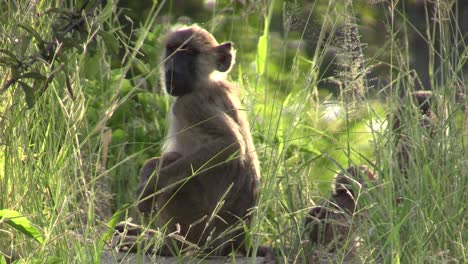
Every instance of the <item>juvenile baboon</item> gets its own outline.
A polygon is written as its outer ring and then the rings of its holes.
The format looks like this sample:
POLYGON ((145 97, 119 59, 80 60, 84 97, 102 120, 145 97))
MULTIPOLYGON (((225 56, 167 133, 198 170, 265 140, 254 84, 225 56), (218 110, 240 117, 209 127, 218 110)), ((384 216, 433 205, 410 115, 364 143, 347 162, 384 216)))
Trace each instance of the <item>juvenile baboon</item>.
MULTIPOLYGON (((408 136, 409 130, 409 125, 404 116, 408 114, 409 111, 405 111, 406 104, 402 105, 393 118, 393 133, 395 133, 395 144, 394 142, 396 158, 398 162, 398 167, 401 173, 406 176, 407 174, 408 166, 412 166, 411 152, 414 151, 415 142, 408 136)), ((418 91, 410 94, 411 100, 418 109, 418 114, 421 136, 433 137, 437 127, 437 118, 431 107, 433 95, 431 91, 418 91)))
POLYGON ((160 223, 167 226, 168 233, 177 233, 186 243, 167 238, 165 250, 158 252, 162 255, 173 255, 175 251, 188 248, 187 244, 196 245, 204 252, 214 255, 226 255, 233 251, 246 253, 247 249, 243 246, 245 227, 251 223, 251 209, 256 206, 260 173, 258 160, 245 112, 241 110, 238 87, 227 81, 226 76, 234 62, 233 44, 229 42, 219 44, 209 32, 195 25, 176 30, 169 34, 165 42, 164 66, 161 73, 164 87, 168 94, 175 97, 168 115, 169 129, 161 158, 150 159, 142 168, 138 193, 140 197, 139 210, 146 213, 157 212, 160 223))
MULTIPOLYGON (((436 117, 431 108, 433 93, 430 91, 419 91, 410 93, 411 99, 414 104, 418 109, 420 114, 420 120, 419 124, 424 128, 430 130, 434 124, 436 117)), ((403 127, 401 115, 403 115, 406 113, 400 109, 399 110, 394 118, 393 131, 399 131, 403 127)))
MULTIPOLYGON (((333 252, 344 245, 344 241, 348 240, 351 235, 353 224, 351 224, 357 220, 356 209, 357 204, 356 200, 358 192, 362 188, 366 188, 367 183, 374 183, 378 180, 374 174, 367 166, 362 165, 360 166, 352 166, 336 175, 334 179, 334 186, 332 195, 327 201, 320 205, 312 208, 308 213, 305 222, 305 229, 304 238, 307 240, 306 249, 312 251, 312 248, 319 248, 329 252, 333 252)), ((314 261, 307 261, 308 263, 314 261)))

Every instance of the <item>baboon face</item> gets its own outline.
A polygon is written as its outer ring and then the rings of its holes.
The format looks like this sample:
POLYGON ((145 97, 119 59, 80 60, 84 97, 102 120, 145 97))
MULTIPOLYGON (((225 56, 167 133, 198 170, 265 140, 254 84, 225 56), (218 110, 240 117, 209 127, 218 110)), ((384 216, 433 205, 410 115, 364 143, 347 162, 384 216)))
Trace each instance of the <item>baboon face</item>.
POLYGON ((371 182, 376 183, 378 179, 376 175, 365 165, 358 166, 352 166, 341 172, 336 175, 334 181, 334 194, 341 194, 348 195, 348 193, 355 197, 356 191, 361 188, 361 184, 365 186, 367 181, 371 182))
POLYGON ((430 91, 418 91, 413 93, 412 94, 412 95, 417 107, 419 108, 421 114, 420 119, 420 124, 422 128, 426 129, 429 133, 433 133, 435 129, 436 122, 436 118, 431 108, 432 98, 432 92, 430 91))
POLYGON ((212 72, 216 70, 222 72, 228 71, 231 66, 233 58, 232 49, 232 43, 225 43, 218 45, 217 41, 205 30, 197 26, 192 26, 177 30, 170 34, 167 39, 165 48, 163 77, 167 93, 173 96, 182 96, 192 92, 197 88, 196 84, 203 84, 212 72))
MULTIPOLYGON (((197 55, 196 53, 188 50, 179 50, 166 61, 165 66, 165 73, 166 91, 171 95, 176 96, 180 96, 191 92, 193 88, 190 84, 190 80, 196 81, 194 62, 197 55)), ((172 54, 173 50, 168 48, 167 52, 172 54)))

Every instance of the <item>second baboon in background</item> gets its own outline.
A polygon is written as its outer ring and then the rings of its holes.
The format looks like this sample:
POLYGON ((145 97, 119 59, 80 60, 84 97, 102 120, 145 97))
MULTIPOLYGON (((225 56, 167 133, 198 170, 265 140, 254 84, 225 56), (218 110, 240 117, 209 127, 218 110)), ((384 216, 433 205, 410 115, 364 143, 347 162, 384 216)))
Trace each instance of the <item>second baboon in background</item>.
MULTIPOLYGON (((311 259, 313 249, 317 249, 328 252, 334 252, 338 249, 344 246, 345 241, 352 241, 353 233, 353 226, 356 227, 355 222, 360 218, 356 214, 357 203, 356 199, 360 190, 366 188, 369 183, 375 184, 377 181, 377 176, 366 166, 362 165, 360 166, 352 166, 336 175, 334 179, 333 193, 327 201, 311 209, 306 216, 304 237, 306 241, 305 249, 310 251, 307 257, 311 259)), ((313 261, 309 260, 308 263, 313 261)))
MULTIPOLYGON (((405 116, 411 111, 405 111, 406 104, 403 104, 393 118, 393 124, 392 129, 395 134, 395 143, 394 141, 396 159, 398 162, 398 168, 403 175, 407 176, 408 166, 413 166, 414 164, 411 153, 414 149, 415 143, 420 141, 419 139, 415 139, 408 136, 411 123, 407 122, 405 116)), ((420 129, 418 130, 421 134, 421 137, 433 137, 437 128, 438 120, 432 109, 433 92, 429 91, 418 91, 410 94, 410 99, 411 101, 417 109, 419 122, 418 122, 420 129)))

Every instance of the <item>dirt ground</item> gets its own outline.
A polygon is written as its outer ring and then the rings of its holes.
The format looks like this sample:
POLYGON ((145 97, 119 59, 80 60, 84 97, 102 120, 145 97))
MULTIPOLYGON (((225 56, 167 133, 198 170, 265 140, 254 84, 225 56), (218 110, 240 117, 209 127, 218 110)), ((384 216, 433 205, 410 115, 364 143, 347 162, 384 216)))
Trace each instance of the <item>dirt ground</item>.
POLYGON ((244 264, 250 264, 255 263, 260 264, 271 264, 275 262, 266 259, 262 257, 257 257, 254 263, 252 258, 242 257, 237 258, 234 260, 229 258, 223 257, 212 257, 204 259, 188 260, 184 260, 179 258, 171 257, 165 257, 146 255, 121 253, 117 252, 110 251, 106 251, 101 258, 101 264, 108 264, 121 263, 126 264, 141 263, 145 264, 150 263, 166 264, 179 263, 186 263, 221 264, 229 263, 244 264))

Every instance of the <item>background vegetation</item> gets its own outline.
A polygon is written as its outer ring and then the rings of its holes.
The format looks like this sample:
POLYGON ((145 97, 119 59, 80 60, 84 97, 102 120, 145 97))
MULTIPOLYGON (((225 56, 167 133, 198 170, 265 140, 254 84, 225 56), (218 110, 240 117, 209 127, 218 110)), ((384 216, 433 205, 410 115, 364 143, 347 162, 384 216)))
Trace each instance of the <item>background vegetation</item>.
MULTIPOLYGON (((138 171, 146 159, 159 155, 167 127, 165 118, 170 102, 159 86, 160 43, 165 31, 177 23, 197 23, 206 28, 221 41, 233 41, 237 50, 237 63, 229 78, 240 86, 262 166, 262 192, 251 239, 253 245, 268 244, 279 248, 282 259, 297 260, 302 254, 302 222, 308 209, 328 195, 331 179, 336 172, 353 164, 366 164, 378 173, 382 183, 375 195, 363 202, 368 214, 360 230, 363 241, 362 262, 405 263, 467 263, 467 233, 465 229, 467 206, 466 110, 468 6, 464 1, 229 1, 57 1, 0 1, 0 171, 0 263, 12 257, 21 263, 97 263, 108 240, 112 224, 130 217, 137 223, 148 223, 137 212, 135 205, 138 171), (407 94, 420 89, 432 90, 435 94, 432 107, 438 117, 436 133, 431 135, 418 125, 420 116, 407 94), (412 162, 405 181, 395 157, 395 138, 401 136, 390 127, 396 112, 402 113, 406 136, 411 147, 412 162)), ((342 250, 333 262, 340 262, 342 250)))

